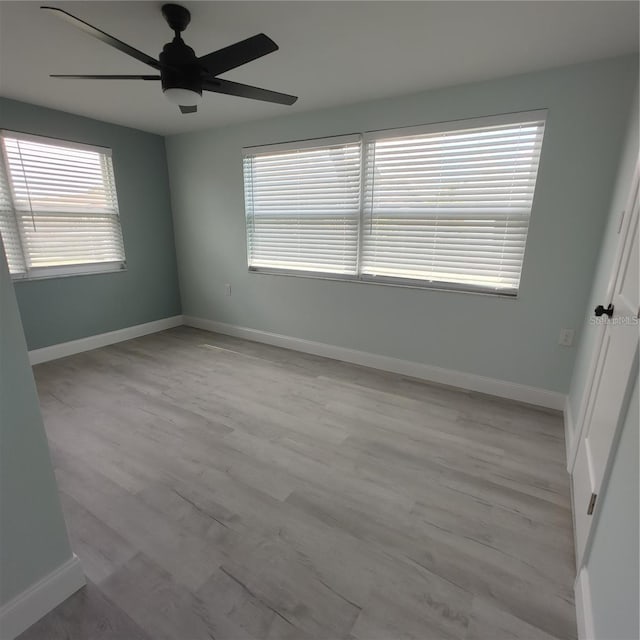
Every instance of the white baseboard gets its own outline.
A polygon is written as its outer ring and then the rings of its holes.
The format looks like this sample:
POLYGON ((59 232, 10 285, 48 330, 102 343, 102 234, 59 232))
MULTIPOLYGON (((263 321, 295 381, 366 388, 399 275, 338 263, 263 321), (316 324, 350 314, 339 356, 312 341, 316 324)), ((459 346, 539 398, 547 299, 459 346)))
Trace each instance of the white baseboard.
POLYGON ((594 627, 589 578, 587 568, 583 567, 580 571, 576 579, 574 588, 576 609, 576 616, 578 635, 578 640, 595 640, 595 631, 594 627))
POLYGON ((190 316, 183 316, 184 325, 277 346, 404 375, 420 379, 496 396, 562 411, 565 404, 565 395, 557 392, 467 373, 381 355, 244 327, 190 316))
POLYGON ((69 560, 11 600, 0 608, 0 640, 12 640, 69 597, 87 583, 79 561, 75 554, 69 560))
POLYGON ((184 318, 180 315, 170 317, 113 331, 29 351, 29 358, 31 365, 37 364, 82 352, 88 351, 109 345, 165 330, 182 325, 184 318))

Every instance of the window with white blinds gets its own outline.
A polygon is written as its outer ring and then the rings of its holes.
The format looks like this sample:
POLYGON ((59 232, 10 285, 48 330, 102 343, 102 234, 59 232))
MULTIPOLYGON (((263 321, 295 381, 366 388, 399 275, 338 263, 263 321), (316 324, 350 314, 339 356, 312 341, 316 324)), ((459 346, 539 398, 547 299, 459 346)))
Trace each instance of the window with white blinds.
POLYGON ((372 132, 357 136, 244 150, 245 195, 249 266, 251 270, 315 274, 377 282, 494 292, 514 296, 518 291, 545 124, 545 112, 538 111, 390 131, 372 132))
POLYGON ((124 251, 110 150, 11 132, 1 131, 2 155, 0 166, 0 230, 11 273, 16 277, 37 277, 73 274, 122 269, 125 263, 124 251))
POLYGON ((367 279, 417 281, 458 288, 480 288, 515 294, 518 289, 544 131, 544 120, 539 113, 525 119, 519 114, 461 128, 458 123, 451 123, 449 131, 438 126, 420 130, 376 133, 365 137, 366 160, 363 214, 361 275, 367 279))
POLYGON ((244 155, 245 196, 249 268, 253 270, 265 269, 349 276, 357 275, 358 232, 360 217, 360 203, 361 145, 359 135, 288 145, 271 146, 264 149, 246 149, 244 155))

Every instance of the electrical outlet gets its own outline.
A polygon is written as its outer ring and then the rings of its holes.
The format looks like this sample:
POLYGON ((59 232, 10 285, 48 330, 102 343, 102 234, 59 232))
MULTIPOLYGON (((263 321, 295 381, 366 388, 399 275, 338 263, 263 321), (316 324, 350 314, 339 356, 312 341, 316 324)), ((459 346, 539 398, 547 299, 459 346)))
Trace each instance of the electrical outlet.
POLYGON ((561 330, 558 342, 559 345, 568 347, 572 346, 574 337, 574 330, 570 328, 563 328, 561 330))
POLYGON ((231 296, 231 285, 229 284, 225 284, 225 296, 231 296))

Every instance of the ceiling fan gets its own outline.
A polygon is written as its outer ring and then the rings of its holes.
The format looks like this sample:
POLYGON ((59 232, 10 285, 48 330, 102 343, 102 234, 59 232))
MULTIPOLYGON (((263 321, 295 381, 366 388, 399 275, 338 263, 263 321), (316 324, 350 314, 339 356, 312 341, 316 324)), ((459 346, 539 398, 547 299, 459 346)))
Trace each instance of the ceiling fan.
POLYGON ((41 8, 52 12, 86 33, 155 69, 160 75, 70 75, 52 74, 51 77, 63 78, 103 80, 129 80, 160 81, 164 95, 173 103, 178 105, 182 114, 195 113, 203 91, 208 91, 291 106, 298 97, 221 79, 219 75, 278 50, 278 44, 262 33, 200 57, 182 40, 181 32, 185 30, 191 19, 191 13, 185 8, 176 4, 163 4, 162 14, 175 35, 172 41, 165 45, 157 60, 67 12, 57 7, 45 6, 41 8))

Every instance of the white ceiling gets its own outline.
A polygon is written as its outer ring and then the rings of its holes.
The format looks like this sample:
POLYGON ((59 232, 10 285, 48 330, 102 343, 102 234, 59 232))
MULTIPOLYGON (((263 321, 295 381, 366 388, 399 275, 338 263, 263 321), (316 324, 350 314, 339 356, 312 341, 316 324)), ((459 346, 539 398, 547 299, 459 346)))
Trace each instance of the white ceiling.
MULTIPOLYGON (((39 9, 40 2, 0 2, 0 95, 162 134, 168 134, 326 107, 502 76, 632 52, 638 49, 638 2, 599 1, 425 2, 275 2, 182 2, 192 12, 192 22, 183 37, 199 56, 263 31, 277 42, 281 50, 226 74, 226 78, 301 96, 292 108, 215 94, 207 94, 196 115, 183 115, 162 96, 158 83, 131 81, 90 81, 50 79, 49 73, 153 73, 152 69, 70 26, 51 13, 39 9)), ((155 57, 172 35, 160 12, 161 2, 110 2, 51 2, 155 57)))

